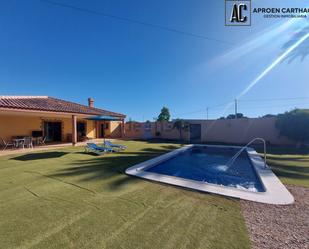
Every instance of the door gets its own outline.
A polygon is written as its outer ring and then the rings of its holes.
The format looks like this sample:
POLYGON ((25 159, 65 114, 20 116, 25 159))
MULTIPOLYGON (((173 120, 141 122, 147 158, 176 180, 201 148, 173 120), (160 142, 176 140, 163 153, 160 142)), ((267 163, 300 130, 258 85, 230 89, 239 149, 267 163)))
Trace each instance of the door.
POLYGON ((201 124, 190 124, 190 142, 193 143, 197 143, 201 142, 201 124))
POLYGON ((44 122, 44 134, 46 137, 46 142, 61 142, 62 139, 61 122, 44 122))
POLYGON ((150 122, 146 122, 144 126, 144 131, 143 138, 146 139, 150 139, 152 137, 151 128, 151 124, 150 122))
POLYGON ((86 123, 84 122, 77 122, 77 137, 78 141, 83 141, 83 140, 86 136, 86 123))

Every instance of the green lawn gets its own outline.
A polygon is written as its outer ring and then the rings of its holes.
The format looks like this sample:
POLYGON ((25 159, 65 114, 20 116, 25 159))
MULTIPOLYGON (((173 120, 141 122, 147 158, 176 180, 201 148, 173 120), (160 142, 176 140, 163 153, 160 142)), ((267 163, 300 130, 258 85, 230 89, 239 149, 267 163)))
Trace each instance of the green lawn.
POLYGON ((15 248, 118 248, 131 249, 129 248, 190 248, 194 249, 203 248, 230 248, 250 248, 249 241, 243 218, 240 211, 239 201, 214 195, 204 194, 142 180, 125 175, 124 170, 130 166, 180 146, 173 144, 138 142, 123 142, 128 146, 128 150, 120 153, 101 156, 85 155, 82 148, 68 148, 55 151, 47 151, 24 155, 13 155, 0 158, 0 248, 6 249, 15 248))
MULTIPOLYGON (((285 184, 309 187, 309 149, 285 148, 281 148, 271 147, 266 150, 268 151, 267 156, 267 164, 271 167, 274 172, 280 179, 285 184)), ((262 153, 262 149, 257 150, 262 153)))

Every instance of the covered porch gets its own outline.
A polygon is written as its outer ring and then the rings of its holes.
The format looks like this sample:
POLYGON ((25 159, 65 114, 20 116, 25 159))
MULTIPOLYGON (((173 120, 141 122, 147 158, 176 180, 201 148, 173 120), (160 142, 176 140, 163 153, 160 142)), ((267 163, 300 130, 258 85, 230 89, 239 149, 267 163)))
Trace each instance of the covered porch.
MULTIPOLYGON (((2 146, 6 143, 11 143, 17 139, 23 140, 25 138, 30 138, 34 147, 40 147, 48 145, 66 144, 75 145, 79 142, 100 138, 120 138, 124 136, 124 120, 119 118, 114 118, 111 116, 99 116, 71 113, 54 112, 23 110, 9 110, 0 110, 0 136, 2 146), (43 141, 43 143, 37 143, 37 141, 43 141)), ((13 145, 11 149, 16 149, 13 145)))
POLYGON ((125 135, 125 127, 124 118, 114 117, 116 116, 102 115, 97 115, 99 116, 95 116, 87 118, 87 120, 92 121, 94 122, 95 130, 95 137, 98 138, 123 138, 125 135))

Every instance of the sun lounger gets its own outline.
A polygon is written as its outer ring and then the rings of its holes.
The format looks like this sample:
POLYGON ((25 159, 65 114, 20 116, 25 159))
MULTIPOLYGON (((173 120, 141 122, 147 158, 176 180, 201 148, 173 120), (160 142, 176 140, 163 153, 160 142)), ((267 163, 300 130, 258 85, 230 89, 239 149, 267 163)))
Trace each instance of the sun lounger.
POLYGON ((93 143, 87 143, 86 148, 85 146, 85 151, 87 152, 91 152, 96 154, 99 155, 103 154, 107 152, 114 152, 114 150, 112 148, 104 147, 99 146, 93 143))
POLYGON ((114 148, 120 150, 124 150, 128 147, 123 145, 117 144, 115 144, 109 141, 105 141, 104 145, 107 147, 114 148))

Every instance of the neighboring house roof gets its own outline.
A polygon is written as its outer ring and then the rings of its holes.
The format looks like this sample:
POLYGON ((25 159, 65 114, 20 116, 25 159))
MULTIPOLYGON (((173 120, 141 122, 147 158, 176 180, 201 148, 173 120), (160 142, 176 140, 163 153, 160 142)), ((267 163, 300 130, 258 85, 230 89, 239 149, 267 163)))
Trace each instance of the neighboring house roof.
POLYGON ((80 104, 59 99, 47 96, 0 96, 0 108, 17 109, 30 110, 45 111, 56 112, 71 113, 91 115, 105 115, 114 116, 118 117, 125 118, 125 114, 117 113, 113 112, 80 104))

